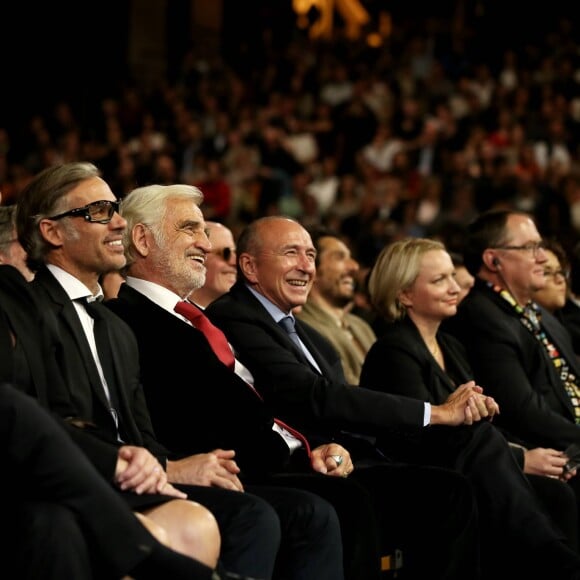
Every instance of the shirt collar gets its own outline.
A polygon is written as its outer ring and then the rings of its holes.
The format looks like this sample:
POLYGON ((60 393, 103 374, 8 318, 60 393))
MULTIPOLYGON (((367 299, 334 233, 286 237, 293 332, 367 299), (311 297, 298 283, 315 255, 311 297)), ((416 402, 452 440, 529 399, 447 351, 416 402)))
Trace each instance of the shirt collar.
POLYGON ((182 301, 181 297, 172 291, 156 283, 139 278, 127 276, 126 282, 128 286, 133 288, 144 295, 158 305, 172 314, 176 315, 174 309, 177 303, 182 301))
POLYGON ((85 298, 90 302, 97 300, 101 301, 104 296, 101 286, 99 284, 97 293, 93 295, 89 288, 84 285, 79 279, 54 264, 47 264, 47 267, 61 285, 69 297, 71 301, 79 300, 85 298))
POLYGON ((255 296, 268 312, 270 315, 277 323, 281 320, 287 316, 289 316, 294 319, 292 312, 288 313, 283 312, 281 309, 264 296, 255 290, 250 286, 246 284, 246 286, 253 295, 255 296))

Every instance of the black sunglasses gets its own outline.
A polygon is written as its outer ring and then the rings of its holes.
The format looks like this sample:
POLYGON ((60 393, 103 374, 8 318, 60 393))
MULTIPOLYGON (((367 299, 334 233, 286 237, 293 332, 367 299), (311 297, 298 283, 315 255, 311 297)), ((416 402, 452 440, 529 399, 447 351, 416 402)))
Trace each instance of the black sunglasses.
POLYGON ((221 257, 224 261, 229 262, 230 259, 232 255, 236 253, 236 248, 225 247, 224 248, 211 250, 213 251, 211 252, 221 257))
POLYGON ((99 200, 82 207, 73 209, 63 213, 46 218, 52 220, 58 220, 65 217, 82 217, 88 222, 107 224, 112 220, 114 213, 119 211, 120 200, 111 201, 109 200, 99 200))

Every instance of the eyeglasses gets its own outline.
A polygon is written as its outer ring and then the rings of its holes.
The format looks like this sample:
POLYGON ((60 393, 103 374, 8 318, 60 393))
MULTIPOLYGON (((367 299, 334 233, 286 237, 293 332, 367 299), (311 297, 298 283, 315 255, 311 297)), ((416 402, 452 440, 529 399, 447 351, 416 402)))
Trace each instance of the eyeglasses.
POLYGON ((88 222, 106 224, 112 220, 114 213, 119 211, 120 200, 111 201, 109 200, 99 200, 82 207, 73 209, 63 213, 46 218, 52 220, 58 220, 67 217, 82 217, 88 222))
POLYGON ((546 250, 546 245, 544 241, 537 242, 530 242, 526 244, 520 245, 509 245, 495 246, 491 249, 511 250, 524 251, 532 254, 534 258, 535 258, 540 250, 546 250))
POLYGON ((235 248, 223 247, 225 248, 211 250, 213 251, 211 252, 221 257, 224 261, 229 262, 231 257, 231 256, 236 254, 236 250, 235 248))
POLYGON ((566 271, 562 270, 558 270, 554 271, 548 269, 543 272, 545 278, 551 278, 555 281, 558 280, 562 281, 566 281, 569 277, 569 273, 566 271))

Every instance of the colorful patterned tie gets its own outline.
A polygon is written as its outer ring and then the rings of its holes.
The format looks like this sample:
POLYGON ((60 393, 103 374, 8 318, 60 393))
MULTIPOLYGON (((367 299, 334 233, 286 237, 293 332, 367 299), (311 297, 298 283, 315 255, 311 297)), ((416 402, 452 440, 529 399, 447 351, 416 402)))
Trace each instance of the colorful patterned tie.
POLYGON ((187 301, 181 301, 176 304, 174 311, 190 320, 195 327, 204 334, 217 357, 227 366, 233 370, 235 366, 235 359, 233 353, 223 332, 214 325, 201 310, 191 303, 187 301))

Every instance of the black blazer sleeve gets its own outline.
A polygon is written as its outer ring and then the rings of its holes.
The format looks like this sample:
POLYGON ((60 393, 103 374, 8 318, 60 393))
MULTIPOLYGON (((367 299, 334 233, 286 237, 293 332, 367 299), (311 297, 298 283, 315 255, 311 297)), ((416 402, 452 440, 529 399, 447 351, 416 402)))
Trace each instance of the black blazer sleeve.
POLYGON ((322 370, 322 375, 301 359, 288 335, 275 322, 259 302, 242 283, 236 283, 230 292, 213 303, 207 308, 207 313, 214 323, 223 330, 234 347, 242 363, 248 367, 254 376, 256 386, 275 414, 291 423, 316 431, 323 428, 332 430, 341 429, 373 435, 385 427, 393 424, 419 426, 423 424, 424 404, 406 397, 385 394, 349 385, 345 382, 338 355, 329 342, 311 327, 297 320, 297 332, 311 352, 322 370))
MULTIPOLYGON (((451 332, 466 346, 470 363, 478 382, 499 404, 501 412, 496 419, 498 425, 504 428, 513 440, 522 442, 528 447, 542 446, 562 449, 571 443, 580 441, 580 427, 574 423, 571 404, 552 362, 539 342, 511 311, 509 305, 480 283, 461 304, 457 314, 446 328, 451 332)), ((566 345, 566 337, 557 321, 546 312, 542 320, 558 346, 573 365, 575 364, 573 349, 566 345)))

